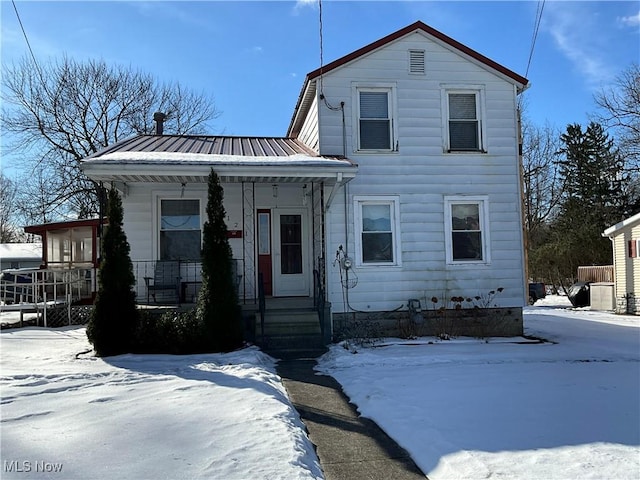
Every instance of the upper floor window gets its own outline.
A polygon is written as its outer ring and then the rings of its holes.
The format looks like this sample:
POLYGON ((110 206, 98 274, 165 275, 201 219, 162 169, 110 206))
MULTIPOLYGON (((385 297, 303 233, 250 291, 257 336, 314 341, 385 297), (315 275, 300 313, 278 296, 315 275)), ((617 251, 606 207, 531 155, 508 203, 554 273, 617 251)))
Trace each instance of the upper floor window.
POLYGON ((400 265, 399 234, 399 202, 398 197, 376 196, 355 196, 355 210, 357 235, 356 239, 357 259, 357 264, 362 266, 367 265, 400 265))
POLYGON ((200 201, 196 199, 161 199, 160 204, 160 260, 192 260, 199 261, 201 257, 200 201))
POLYGON ((459 197, 449 197, 445 199, 446 241, 447 263, 489 263, 489 237, 487 217, 487 197, 467 197, 461 196, 459 197))
POLYGON ((481 90, 471 90, 454 89, 446 90, 445 101, 446 120, 445 127, 447 134, 446 143, 447 151, 452 152, 475 152, 484 151, 484 141, 482 99, 481 90))
POLYGON ((357 139, 358 150, 390 151, 394 149, 394 95, 395 89, 391 87, 356 87, 356 110, 357 116, 356 123, 358 132, 357 139))

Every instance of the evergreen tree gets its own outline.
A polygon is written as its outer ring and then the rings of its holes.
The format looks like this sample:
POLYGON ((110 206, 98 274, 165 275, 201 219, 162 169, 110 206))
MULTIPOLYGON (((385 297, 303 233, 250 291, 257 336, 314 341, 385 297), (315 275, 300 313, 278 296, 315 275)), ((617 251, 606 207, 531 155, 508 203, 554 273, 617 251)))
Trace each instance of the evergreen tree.
POLYGON ((208 189, 207 220, 204 225, 203 232, 202 273, 202 283, 197 302, 197 316, 202 319, 209 336, 210 343, 214 351, 229 351, 242 346, 242 328, 241 317, 234 278, 232 253, 227 236, 227 227, 225 221, 226 213, 223 204, 224 194, 217 175, 212 169, 208 179, 208 189))
POLYGON ((622 219, 628 203, 624 194, 625 177, 623 171, 623 163, 612 141, 604 131, 601 125, 592 122, 584 131, 579 124, 568 125, 567 130, 561 137, 563 145, 559 153, 565 157, 559 161, 560 174, 564 181, 564 189, 558 214, 551 225, 549 240, 543 249, 547 259, 547 269, 557 271, 560 279, 574 279, 579 265, 587 265, 610 264, 612 260, 611 242, 601 236, 603 230, 622 219))
POLYGON ((592 122, 583 133, 580 124, 568 125, 566 133, 560 137, 565 146, 559 151, 565 155, 565 159, 560 161, 560 172, 564 179, 564 202, 577 201, 590 215, 589 219, 600 224, 603 228, 620 220, 627 208, 627 199, 624 193, 624 186, 627 180, 624 170, 624 163, 612 140, 605 132, 601 125, 592 122))
POLYGON ((87 328, 87 335, 89 340, 93 345, 98 356, 105 356, 116 355, 129 352, 132 346, 134 331, 137 320, 137 314, 134 290, 135 280, 132 263, 130 257, 130 247, 123 229, 123 212, 121 200, 115 188, 111 187, 108 196, 107 217, 108 225, 102 238, 102 256, 99 271, 99 285, 95 303, 87 328))

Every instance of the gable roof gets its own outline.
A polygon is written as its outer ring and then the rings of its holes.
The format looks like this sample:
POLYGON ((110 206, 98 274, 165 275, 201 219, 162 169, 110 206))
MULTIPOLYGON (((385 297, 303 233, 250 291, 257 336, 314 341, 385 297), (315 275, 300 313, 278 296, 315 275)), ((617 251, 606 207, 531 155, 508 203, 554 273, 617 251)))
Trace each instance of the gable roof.
POLYGON ((281 137, 251 137, 184 135, 139 135, 116 143, 82 160, 81 169, 95 181, 205 183, 212 167, 222 180, 231 182, 252 181, 266 182, 307 181, 335 181, 337 177, 354 178, 358 166, 350 160, 342 157, 319 156, 297 139, 281 137))
POLYGON ((528 84, 528 80, 524 77, 503 66, 474 50, 420 21, 418 21, 386 36, 307 74, 288 130, 288 136, 295 136, 299 131, 300 125, 297 125, 296 120, 300 111, 305 111, 310 103, 310 96, 315 95, 315 86, 314 82, 318 77, 361 57, 394 41, 415 32, 421 32, 431 37, 440 43, 470 57, 486 67, 501 74, 518 86, 518 91, 524 91, 528 84))
POLYGON ((603 236, 611 237, 615 236, 618 232, 628 226, 633 225, 640 222, 640 212, 608 228, 603 232, 603 236))

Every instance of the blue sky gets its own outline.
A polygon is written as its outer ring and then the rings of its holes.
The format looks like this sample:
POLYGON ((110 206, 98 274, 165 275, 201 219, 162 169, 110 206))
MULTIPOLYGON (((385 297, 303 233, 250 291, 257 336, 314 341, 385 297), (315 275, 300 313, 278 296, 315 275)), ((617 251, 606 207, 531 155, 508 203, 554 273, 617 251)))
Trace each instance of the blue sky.
MULTIPOLYGON (((177 2, 163 1, 57 2, 17 1, 16 5, 35 55, 41 61, 66 55, 78 59, 101 58, 110 63, 127 65, 152 74, 162 81, 178 81, 190 88, 212 94, 222 115, 209 127, 212 134, 281 136, 285 134, 306 73, 320 67, 319 14, 317 0, 260 2, 220 1, 177 2)), ((527 93, 527 115, 537 124, 548 122, 562 129, 569 123, 586 124, 594 110, 593 93, 603 87, 607 87, 621 71, 640 59, 640 5, 639 1, 595 2, 546 1, 531 65, 527 74, 532 86, 527 93)), ((535 1, 466 2, 396 1, 351 1, 323 0, 322 7, 324 64, 334 60, 418 20, 422 21, 520 74, 525 76, 537 10, 542 3, 535 1)), ((11 1, 1 0, 1 62, 9 62, 28 52, 11 1)))

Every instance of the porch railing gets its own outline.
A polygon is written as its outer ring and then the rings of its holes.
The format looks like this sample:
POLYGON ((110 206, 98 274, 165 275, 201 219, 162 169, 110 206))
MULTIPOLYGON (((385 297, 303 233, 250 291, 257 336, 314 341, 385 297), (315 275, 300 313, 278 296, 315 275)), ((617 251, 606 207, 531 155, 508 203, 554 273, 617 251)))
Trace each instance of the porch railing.
MULTIPOLYGON (((158 272, 163 268, 163 261, 157 260, 132 261, 136 280, 135 290, 138 303, 163 304, 190 304, 195 303, 202 283, 201 262, 191 261, 178 261, 178 270, 176 288, 173 293, 169 289, 165 292, 156 292, 155 299, 150 293, 147 285, 152 285, 155 279, 162 276, 162 272, 158 272)), ((243 264, 243 259, 233 259, 233 274, 235 278, 236 290, 240 296, 240 286, 242 282, 243 264)))
POLYGON ((261 271, 258 275, 258 304, 260 316, 261 332, 261 342, 264 342, 264 330, 265 322, 266 302, 264 288, 264 279, 263 274, 261 271))
POLYGON ((313 270, 314 286, 314 307, 317 311, 321 334, 324 341, 326 341, 328 332, 326 331, 327 327, 325 323, 326 318, 325 317, 326 314, 325 309, 325 292, 324 287, 321 280, 319 270, 315 269, 313 270))
POLYGON ((95 272, 93 268, 51 268, 49 269, 12 269, 4 270, 0 278, 0 311, 18 311, 21 315, 26 311, 32 311, 42 315, 45 328, 47 325, 47 308, 66 305, 69 322, 71 324, 71 304, 91 297, 95 283, 95 272))

